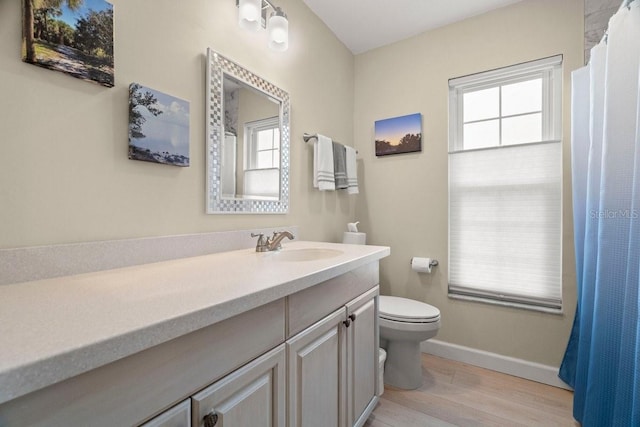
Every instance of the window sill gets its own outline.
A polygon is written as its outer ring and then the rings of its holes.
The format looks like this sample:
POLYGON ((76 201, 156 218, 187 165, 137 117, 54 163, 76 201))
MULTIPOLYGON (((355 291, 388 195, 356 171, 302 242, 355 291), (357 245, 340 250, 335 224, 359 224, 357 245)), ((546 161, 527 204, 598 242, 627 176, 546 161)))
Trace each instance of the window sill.
POLYGON ((464 295, 448 293, 448 298, 476 302, 507 307, 547 313, 557 315, 564 315, 563 307, 557 308, 553 308, 540 306, 529 304, 498 300, 494 299, 475 296, 464 295))

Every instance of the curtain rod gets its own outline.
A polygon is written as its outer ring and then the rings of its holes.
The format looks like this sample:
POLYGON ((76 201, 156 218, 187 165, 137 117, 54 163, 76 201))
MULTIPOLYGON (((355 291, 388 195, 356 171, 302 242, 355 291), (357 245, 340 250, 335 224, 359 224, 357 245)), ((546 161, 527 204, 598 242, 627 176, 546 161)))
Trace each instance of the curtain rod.
MULTIPOLYGON (((312 134, 304 133, 303 135, 303 139, 305 143, 307 143, 312 139, 317 139, 317 134, 312 134)), ((332 140, 332 141, 342 145, 345 145, 335 140, 332 140)), ((356 150, 356 154, 358 154, 358 150, 356 150)))

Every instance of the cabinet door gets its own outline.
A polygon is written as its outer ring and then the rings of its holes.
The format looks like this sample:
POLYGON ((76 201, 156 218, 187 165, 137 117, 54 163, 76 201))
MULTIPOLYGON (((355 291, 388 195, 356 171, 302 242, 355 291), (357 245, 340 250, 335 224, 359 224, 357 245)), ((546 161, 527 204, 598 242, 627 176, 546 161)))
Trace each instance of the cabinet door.
POLYGON ((378 286, 347 304, 347 313, 351 321, 347 331, 348 349, 347 353, 348 357, 347 368, 349 373, 347 383, 349 399, 348 410, 348 425, 362 426, 378 400, 376 395, 378 376, 378 349, 379 345, 378 330, 378 286))
POLYGON ((188 399, 155 417, 151 420, 143 424, 141 427, 191 427, 191 401, 188 399))
POLYGON ((285 410, 286 398, 286 360, 285 345, 283 344, 220 380, 192 397, 192 427, 199 427, 204 426, 205 417, 209 417, 209 424, 218 427, 284 427, 286 414, 285 410))
POLYGON ((293 427, 341 427, 346 425, 346 378, 345 325, 346 313, 343 307, 293 337, 287 341, 287 350, 289 377, 289 413, 288 426, 293 427))

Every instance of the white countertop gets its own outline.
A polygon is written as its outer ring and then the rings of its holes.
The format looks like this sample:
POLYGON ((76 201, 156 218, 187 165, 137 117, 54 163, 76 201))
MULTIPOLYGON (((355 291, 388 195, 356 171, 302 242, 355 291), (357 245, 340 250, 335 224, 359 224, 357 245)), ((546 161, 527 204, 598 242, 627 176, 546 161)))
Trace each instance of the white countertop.
POLYGON ((284 242, 282 252, 256 253, 253 248, 72 276, 0 286, 0 404, 34 391, 247 311, 345 273, 355 268, 388 256, 391 250, 387 247, 348 245, 318 242, 284 242), (335 249, 343 252, 336 256, 308 261, 284 261, 278 256, 287 252, 309 248, 335 249))

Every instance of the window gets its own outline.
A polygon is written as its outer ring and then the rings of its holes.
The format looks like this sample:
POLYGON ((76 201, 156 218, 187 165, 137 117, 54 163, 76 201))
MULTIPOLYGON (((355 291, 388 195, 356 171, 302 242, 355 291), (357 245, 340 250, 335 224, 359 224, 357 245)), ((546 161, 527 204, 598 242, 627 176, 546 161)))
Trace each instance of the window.
POLYGON ((280 126, 278 117, 271 118, 250 122, 245 125, 245 133, 247 140, 248 151, 247 162, 247 169, 264 169, 279 168, 280 162, 280 126))
POLYGON ((243 175, 243 194, 269 199, 278 199, 280 192, 280 125, 279 116, 268 118, 246 123, 244 127, 245 151, 245 169, 243 175))
POLYGON ((449 181, 449 297, 476 300, 556 312, 562 310, 561 273, 561 146, 560 140, 561 102, 561 55, 505 68, 450 80, 449 181))

